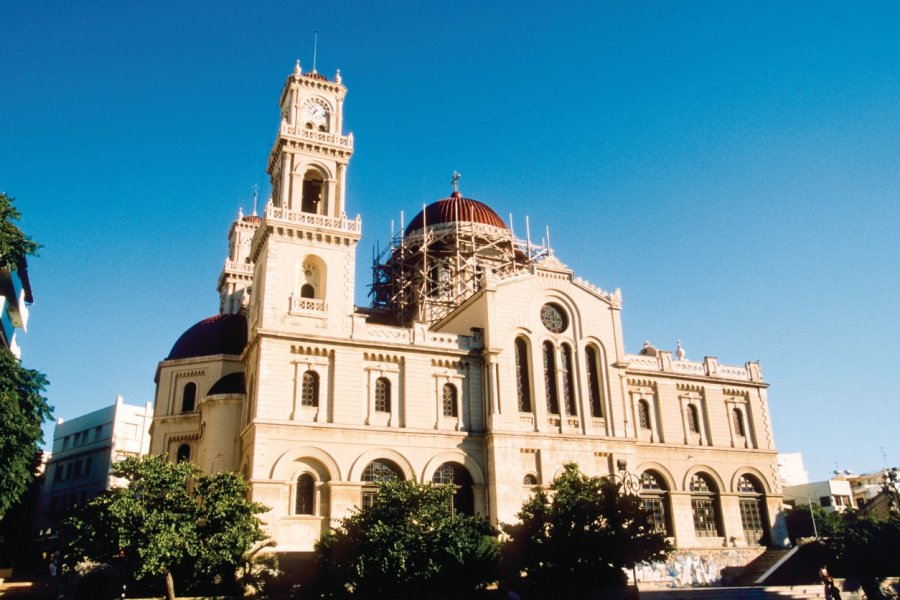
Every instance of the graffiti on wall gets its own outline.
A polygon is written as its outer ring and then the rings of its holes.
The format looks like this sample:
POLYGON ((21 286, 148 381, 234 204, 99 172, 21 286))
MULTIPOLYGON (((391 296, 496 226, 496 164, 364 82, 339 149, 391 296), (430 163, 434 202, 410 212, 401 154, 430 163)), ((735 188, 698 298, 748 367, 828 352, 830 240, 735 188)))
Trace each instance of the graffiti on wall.
POLYGON ((763 548, 724 548, 722 549, 709 549, 675 550, 665 562, 642 563, 636 566, 634 573, 638 582, 651 582, 665 584, 670 587, 714 586, 722 583, 723 571, 729 567, 741 567, 749 563, 763 552, 763 548))

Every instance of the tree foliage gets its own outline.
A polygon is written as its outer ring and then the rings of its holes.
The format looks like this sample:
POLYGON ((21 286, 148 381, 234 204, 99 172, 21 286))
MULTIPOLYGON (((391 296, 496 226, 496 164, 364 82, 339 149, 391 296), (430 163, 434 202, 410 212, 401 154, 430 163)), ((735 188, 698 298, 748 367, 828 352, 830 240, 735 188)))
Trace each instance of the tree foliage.
POLYGON ((602 477, 590 477, 581 472, 575 463, 565 464, 564 471, 550 486, 550 493, 542 489, 534 493, 523 505, 518 515, 520 523, 503 526, 510 539, 504 547, 503 561, 506 571, 517 585, 520 572, 526 575, 522 583, 547 592, 562 585, 576 595, 598 587, 623 584, 625 580, 623 569, 633 567, 637 562, 663 560, 672 549, 664 535, 654 530, 649 513, 642 508, 639 497, 621 493, 621 485, 602 477))
POLYGON ((127 459, 113 466, 113 475, 128 480, 128 487, 112 489, 88 502, 65 522, 65 563, 70 566, 86 559, 101 563, 116 564, 138 581, 165 582, 167 596, 174 599, 174 579, 184 579, 187 587, 198 589, 211 586, 227 587, 234 584, 235 570, 244 563, 246 553, 258 542, 265 539, 257 515, 269 509, 246 499, 247 485, 239 474, 228 472, 211 475, 202 474, 198 466, 189 462, 171 463, 163 455, 127 459))
POLYGON ((484 518, 455 514, 451 509, 453 487, 448 485, 420 484, 408 481, 390 481, 380 484, 372 506, 355 512, 342 520, 340 526, 317 543, 316 551, 321 570, 320 578, 327 595, 342 595, 348 588, 356 595, 364 597, 383 597, 393 595, 413 597, 438 591, 449 593, 465 593, 494 580, 499 548, 495 533, 484 518))
POLYGON ((897 551, 900 546, 900 516, 893 514, 886 518, 881 518, 865 516, 854 510, 847 510, 834 515, 834 527, 825 545, 835 555, 836 563, 832 571, 843 576, 861 579, 868 598, 880 598, 879 582, 885 578, 900 573, 900 555, 897 551))
POLYGON ((8 196, 0 191, 0 268, 15 269, 27 255, 36 255, 41 245, 29 239, 13 221, 20 219, 21 215, 13 205, 14 198, 8 196))
POLYGON ((6 348, 0 348, 0 519, 22 495, 33 480, 36 467, 40 458, 40 445, 43 441, 42 423, 52 417, 52 410, 42 394, 48 382, 45 376, 39 372, 22 367, 19 360, 6 348))
POLYGON ((792 543, 797 544, 799 539, 815 537, 830 537, 838 525, 840 514, 836 512, 826 512, 820 505, 798 505, 787 512, 786 521, 789 537, 792 543))

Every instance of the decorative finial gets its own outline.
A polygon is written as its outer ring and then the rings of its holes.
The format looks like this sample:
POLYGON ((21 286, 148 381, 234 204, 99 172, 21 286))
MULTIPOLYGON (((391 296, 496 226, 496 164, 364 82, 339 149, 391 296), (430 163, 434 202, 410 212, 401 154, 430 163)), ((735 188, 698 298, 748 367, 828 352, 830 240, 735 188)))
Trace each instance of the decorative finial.
POLYGON ((253 210, 252 215, 257 217, 258 190, 258 185, 254 183, 253 190, 253 210))
POLYGON ((677 348, 675 353, 676 359, 680 361, 685 359, 686 353, 682 346, 680 338, 677 342, 677 348))
POLYGON ((237 220, 242 220, 243 216, 243 212, 242 207, 239 207, 237 218, 237 220))
POLYGON ((335 80, 338 84, 342 83, 342 80, 340 68, 336 70, 335 80))
POLYGON ((302 72, 300 61, 301 60, 297 59, 295 65, 294 70, 293 72, 294 76, 299 76, 303 73, 302 72))
POLYGON ((461 176, 461 175, 458 171, 454 170, 452 175, 452 179, 451 182, 454 188, 454 193, 459 193, 459 187, 458 183, 461 176))

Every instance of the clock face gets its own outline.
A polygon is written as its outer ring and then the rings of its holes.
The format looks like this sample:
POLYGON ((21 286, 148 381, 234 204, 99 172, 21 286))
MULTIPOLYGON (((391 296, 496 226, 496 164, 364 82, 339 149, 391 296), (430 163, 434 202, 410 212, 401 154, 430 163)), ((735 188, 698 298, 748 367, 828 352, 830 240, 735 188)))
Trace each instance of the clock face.
POLYGON ((309 119, 317 123, 324 123, 326 115, 326 109, 321 105, 317 103, 310 103, 305 106, 305 111, 309 119))

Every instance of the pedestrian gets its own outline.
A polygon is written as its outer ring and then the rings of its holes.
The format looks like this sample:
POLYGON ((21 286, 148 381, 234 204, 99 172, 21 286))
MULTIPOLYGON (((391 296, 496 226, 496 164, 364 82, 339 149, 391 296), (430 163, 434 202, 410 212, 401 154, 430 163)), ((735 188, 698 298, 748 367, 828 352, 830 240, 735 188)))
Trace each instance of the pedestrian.
POLYGON ((825 600, 840 600, 840 594, 834 584, 834 581, 828 572, 827 565, 823 565, 819 571, 820 580, 824 587, 824 596, 825 600))

